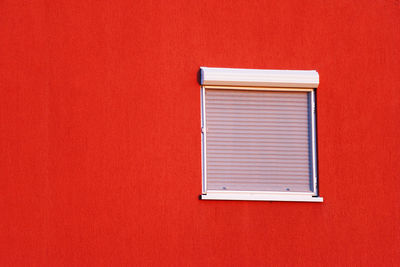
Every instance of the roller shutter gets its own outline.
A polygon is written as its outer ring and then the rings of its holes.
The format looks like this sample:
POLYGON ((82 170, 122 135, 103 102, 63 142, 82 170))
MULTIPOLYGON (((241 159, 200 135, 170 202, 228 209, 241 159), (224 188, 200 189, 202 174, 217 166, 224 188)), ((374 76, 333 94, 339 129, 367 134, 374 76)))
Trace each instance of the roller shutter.
POLYGON ((312 172, 311 119, 312 113, 310 92, 304 91, 239 90, 213 89, 206 89, 204 96, 204 125, 206 133, 206 154, 205 158, 206 184, 207 191, 250 191, 293 192, 313 192, 312 172))

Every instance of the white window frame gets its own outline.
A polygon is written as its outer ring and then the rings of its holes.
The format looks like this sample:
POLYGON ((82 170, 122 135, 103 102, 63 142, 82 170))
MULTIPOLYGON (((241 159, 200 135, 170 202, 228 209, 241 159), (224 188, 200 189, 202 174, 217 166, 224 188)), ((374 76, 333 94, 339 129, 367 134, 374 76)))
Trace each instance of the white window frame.
POLYGON ((323 202, 323 198, 319 196, 318 187, 317 152, 315 91, 319 83, 319 74, 315 71, 268 70, 241 69, 223 68, 215 68, 201 67, 201 104, 202 160, 202 193, 199 198, 206 200, 242 200, 265 201, 285 201, 308 202, 323 202), (255 191, 227 191, 207 190, 207 172, 206 165, 207 153, 206 149, 207 133, 205 102, 205 92, 207 89, 250 90, 275 91, 301 91, 310 93, 311 134, 312 172, 313 188, 313 192, 289 192, 255 191))

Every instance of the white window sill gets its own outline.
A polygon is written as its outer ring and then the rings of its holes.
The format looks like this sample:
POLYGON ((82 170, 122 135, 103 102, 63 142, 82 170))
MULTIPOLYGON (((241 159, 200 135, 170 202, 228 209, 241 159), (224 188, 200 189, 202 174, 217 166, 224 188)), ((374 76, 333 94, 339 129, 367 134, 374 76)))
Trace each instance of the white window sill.
POLYGON ((310 194, 306 194, 280 193, 273 194, 269 193, 238 193, 234 192, 230 193, 228 192, 224 193, 218 192, 209 192, 206 194, 200 195, 200 199, 205 200, 236 200, 259 201, 281 201, 304 202, 323 202, 323 197, 315 197, 310 194))

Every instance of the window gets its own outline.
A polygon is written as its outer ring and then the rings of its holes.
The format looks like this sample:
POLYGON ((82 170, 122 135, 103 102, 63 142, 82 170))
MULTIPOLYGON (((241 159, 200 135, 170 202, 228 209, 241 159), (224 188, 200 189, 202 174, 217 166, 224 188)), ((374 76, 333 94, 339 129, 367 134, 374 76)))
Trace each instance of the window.
POLYGON ((211 68, 201 67, 202 147, 202 192, 201 199, 226 200, 304 201, 309 202, 323 202, 318 193, 315 108, 315 90, 318 86, 319 78, 317 71, 254 70, 245 69, 211 68))

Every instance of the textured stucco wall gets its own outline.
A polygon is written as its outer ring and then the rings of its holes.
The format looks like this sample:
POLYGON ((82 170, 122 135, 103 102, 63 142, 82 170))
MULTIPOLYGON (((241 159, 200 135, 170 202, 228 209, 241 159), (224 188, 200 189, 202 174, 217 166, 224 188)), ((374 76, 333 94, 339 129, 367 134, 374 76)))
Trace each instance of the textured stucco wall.
POLYGON ((0 1, 0 266, 240 266, 388 266, 400 264, 400 140, 400 1, 252 1, 244 0, 174 1, 10 1, 0 1), (200 94, 196 76, 200 66, 278 69, 317 69, 321 81, 318 90, 318 126, 320 193, 326 199, 323 204, 307 203, 200 201, 197 196, 201 193, 200 94))

